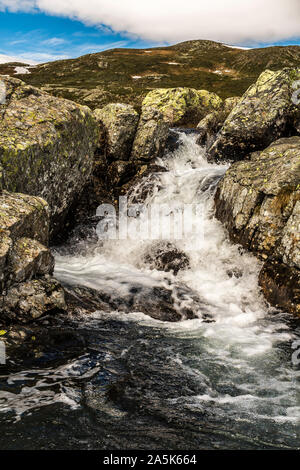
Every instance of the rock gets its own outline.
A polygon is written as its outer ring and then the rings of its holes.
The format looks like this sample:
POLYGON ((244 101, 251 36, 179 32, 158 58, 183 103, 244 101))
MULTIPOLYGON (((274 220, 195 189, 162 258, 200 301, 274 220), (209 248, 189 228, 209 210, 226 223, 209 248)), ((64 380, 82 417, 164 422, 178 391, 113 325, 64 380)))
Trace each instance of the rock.
POLYGON ((20 194, 11 194, 4 190, 0 197, 0 277, 1 283, 0 288, 0 292, 13 283, 22 281, 37 275, 47 274, 53 271, 53 258, 48 248, 49 236, 49 211, 47 203, 42 199, 37 197, 20 194))
POLYGON ((197 126, 197 128, 199 135, 197 139, 197 143, 202 146, 205 145, 209 146, 213 139, 220 130, 228 116, 239 102, 241 98, 239 97, 232 97, 228 98, 224 101, 219 109, 212 112, 207 115, 201 120, 197 126))
POLYGON ((130 179, 134 177, 136 173, 136 167, 133 162, 115 161, 108 167, 108 179, 111 187, 114 188, 119 187, 127 183, 130 179))
POLYGON ((48 278, 38 279, 18 284, 12 287, 0 298, 1 306, 1 321, 24 323, 35 320, 46 314, 53 314, 65 311, 66 309, 64 291, 59 282, 54 279, 48 278))
POLYGON ((104 127, 106 135, 106 143, 105 154, 108 160, 121 160, 128 161, 130 157, 132 146, 137 128, 139 117, 138 113, 134 110, 133 106, 127 104, 113 103, 105 106, 104 108, 95 110, 94 115, 97 121, 102 123, 104 127))
POLYGON ((211 93, 205 90, 197 90, 190 88, 171 88, 169 89, 156 89, 150 92, 143 101, 143 107, 145 108, 149 107, 159 110, 162 114, 165 121, 169 123, 170 126, 178 126, 187 125, 191 126, 197 123, 201 118, 214 109, 218 109, 223 101, 215 93, 211 93))
POLYGON ((206 307, 196 293, 184 285, 170 285, 169 288, 161 286, 145 286, 141 284, 131 288, 130 292, 120 295, 117 291, 111 292, 91 289, 86 287, 76 286, 75 287, 65 286, 67 294, 66 297, 70 312, 76 313, 92 313, 99 310, 109 313, 116 311, 124 313, 141 312, 157 320, 174 322, 184 320, 182 319, 202 318, 210 322, 210 317, 206 307))
POLYGON ((54 258, 49 249, 44 246, 40 243, 38 241, 23 237, 16 241, 11 251, 9 260, 11 273, 15 282, 22 282, 31 279, 36 276, 42 276, 48 274, 52 274, 54 269, 54 258))
MULTIPOLYGON (((249 160, 234 163, 229 169, 219 184, 215 197, 216 217, 224 223, 229 232, 230 238, 256 254, 266 262, 265 270, 261 276, 264 286, 268 285, 267 277, 272 278, 273 286, 277 283, 279 291, 290 276, 283 278, 290 269, 292 279, 297 279, 296 273, 300 268, 300 201, 300 136, 280 139, 261 152, 254 152, 249 160), (268 276, 274 270, 278 271, 278 276, 268 276)), ((300 306, 293 306, 294 300, 290 296, 290 306, 287 310, 295 312, 300 306)), ((297 291, 300 284, 291 284, 287 292, 297 291)))
POLYGON ((54 259, 48 247, 49 239, 49 209, 46 201, 38 197, 14 193, 3 192, 0 196, 0 281, 1 322, 24 322, 31 321, 45 314, 64 310, 64 291, 58 282, 50 277, 54 268, 54 259))
POLYGON ((272 305, 279 309, 296 315, 300 317, 300 270, 279 261, 271 258, 264 265, 259 275, 259 282, 265 297, 269 302, 272 305))
POLYGON ((188 256, 184 252, 180 251, 177 247, 169 242, 158 242, 150 247, 144 255, 142 261, 152 269, 156 269, 160 271, 173 272, 176 276, 180 270, 183 270, 188 268, 190 264, 188 256))
POLYGON ((135 162, 147 162, 163 155, 167 140, 169 131, 169 125, 165 121, 162 113, 154 108, 143 106, 142 111, 133 145, 132 151, 130 159, 135 162))
POLYGON ((49 203, 51 218, 51 230, 53 235, 60 230, 64 219, 74 198, 79 195, 89 179, 93 169, 94 161, 94 154, 99 138, 99 128, 89 108, 80 106, 70 101, 51 96, 44 92, 13 78, 2 76, 1 80, 6 86, 6 102, 0 106, 1 121, 0 126, 0 161, 3 168, 3 182, 4 188, 12 192, 19 192, 42 197, 49 203))
POLYGON ((293 103, 292 96, 294 92, 293 83, 300 79, 300 69, 286 69, 274 72, 269 70, 262 73, 256 83, 249 88, 227 118, 221 130, 216 139, 211 145, 208 150, 209 156, 209 160, 221 160, 225 159, 234 160, 240 160, 253 151, 262 150, 276 140, 282 137, 288 137, 297 134, 297 124, 300 120, 300 106, 293 103))
POLYGON ((0 196, 0 233, 7 232, 12 240, 15 240, 22 237, 26 237, 34 239, 47 246, 49 241, 49 207, 45 200, 38 197, 15 193, 11 193, 4 191, 0 196))

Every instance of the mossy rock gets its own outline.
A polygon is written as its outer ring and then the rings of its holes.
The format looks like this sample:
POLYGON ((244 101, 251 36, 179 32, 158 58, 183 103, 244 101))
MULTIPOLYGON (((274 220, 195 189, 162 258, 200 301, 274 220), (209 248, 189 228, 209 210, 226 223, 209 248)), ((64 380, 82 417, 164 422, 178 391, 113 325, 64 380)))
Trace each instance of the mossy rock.
POLYGON ((276 72, 267 70, 261 74, 257 81, 246 92, 227 118, 219 134, 208 150, 210 160, 241 160, 249 153, 266 148, 273 141, 283 137, 288 137, 299 134, 300 108, 292 98, 294 91, 293 84, 300 79, 300 68, 292 69, 286 68, 276 72))
POLYGON ((51 216, 51 229, 53 233, 59 231, 63 223, 64 217, 74 199, 78 196, 89 179, 93 169, 94 159, 94 153, 99 141, 99 128, 89 108, 78 105, 70 101, 53 97, 16 79, 3 76, 0 78, 6 88, 6 102, 0 106, 0 164, 2 168, 2 175, 3 187, 9 191, 39 196, 43 197, 49 204, 51 216))
POLYGON ((139 119, 139 116, 132 106, 120 103, 113 103, 104 107, 104 108, 95 110, 94 115, 96 119, 101 125, 101 131, 102 127, 106 137, 105 150, 104 148, 105 154, 108 160, 121 160, 128 161, 130 157, 132 146, 136 131, 139 119))
MULTIPOLYGON (((268 148, 261 152, 255 152, 245 161, 233 163, 218 186, 215 198, 216 216, 227 228, 231 240, 242 245, 255 254, 278 272, 278 286, 284 283, 282 273, 293 272, 293 279, 300 279, 300 165, 300 137, 284 138, 272 143, 268 148), (299 275, 294 275, 297 271, 299 275)), ((299 298, 300 285, 298 281, 293 288, 291 282, 287 291, 291 294, 289 311, 294 312, 300 310, 300 304, 297 308, 293 305, 293 298, 292 291, 299 298)), ((266 272, 262 277, 264 286, 269 284, 266 272)), ((272 288, 276 292, 275 283, 272 288)))
POLYGON ((170 126, 194 126, 198 123, 200 119, 211 111, 220 107, 222 100, 215 93, 211 93, 205 90, 197 90, 189 88, 171 88, 169 89, 157 89, 150 92, 145 98, 142 105, 143 108, 153 108, 159 110, 162 114, 165 121, 169 123, 170 126))

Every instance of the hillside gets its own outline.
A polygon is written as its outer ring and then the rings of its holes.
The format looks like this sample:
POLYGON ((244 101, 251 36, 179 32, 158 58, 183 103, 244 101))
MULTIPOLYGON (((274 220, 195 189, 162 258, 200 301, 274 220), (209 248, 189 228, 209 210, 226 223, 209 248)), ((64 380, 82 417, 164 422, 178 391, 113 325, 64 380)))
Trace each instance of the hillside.
MULTIPOLYGON (((138 108, 143 98, 151 89, 158 88, 183 86, 214 91, 224 98, 235 95, 241 95, 264 69, 276 70, 288 66, 300 65, 300 46, 273 47, 247 50, 233 48, 216 42, 200 41, 189 41, 173 46, 148 49, 116 49, 83 56, 76 59, 65 60, 47 63, 30 68, 30 73, 22 74, 18 73, 18 77, 30 84, 40 87, 55 95, 71 99, 81 104, 87 105, 93 108, 102 106, 106 103, 120 101, 134 104, 138 108)), ((0 65, 0 74, 15 75, 15 66, 19 64, 0 65)))

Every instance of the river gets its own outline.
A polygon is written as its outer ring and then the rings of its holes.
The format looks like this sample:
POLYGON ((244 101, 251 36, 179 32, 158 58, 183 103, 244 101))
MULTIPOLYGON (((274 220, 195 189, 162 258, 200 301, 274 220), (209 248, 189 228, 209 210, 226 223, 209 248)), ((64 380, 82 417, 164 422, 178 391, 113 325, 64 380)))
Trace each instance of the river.
MULTIPOLYGON (((59 316, 51 325, 51 334, 59 332, 72 337, 56 348, 49 348, 32 360, 18 360, 12 373, 0 376, 0 444, 2 449, 258 449, 300 449, 300 408, 299 365, 292 362, 292 345, 300 336, 300 330, 288 316, 268 307, 259 290, 258 281, 260 262, 253 256, 230 242, 223 227, 213 216, 213 196, 216 185, 228 166, 207 163, 203 149, 196 145, 194 134, 181 134, 181 146, 156 163, 167 169, 138 186, 130 197, 137 199, 146 184, 152 186, 144 205, 172 203, 172 211, 184 204, 197 204, 201 231, 190 231, 184 238, 170 241, 189 258, 189 266, 176 274, 157 270, 145 260, 145 252, 151 253, 154 240, 106 240, 96 244, 87 240, 70 249, 69 245, 56 251, 55 277, 66 285, 80 285, 106 292, 111 297, 127 300, 129 293, 138 292, 141 300, 150 294, 152 288, 165 288, 176 298, 179 286, 187 288, 201 300, 200 305, 187 295, 174 301, 179 314, 188 305, 196 318, 188 320, 182 312, 182 320, 176 323, 156 320, 136 310, 126 314, 118 311, 100 312, 72 319, 59 316)), ((160 223, 167 223, 171 212, 165 211, 160 223)))

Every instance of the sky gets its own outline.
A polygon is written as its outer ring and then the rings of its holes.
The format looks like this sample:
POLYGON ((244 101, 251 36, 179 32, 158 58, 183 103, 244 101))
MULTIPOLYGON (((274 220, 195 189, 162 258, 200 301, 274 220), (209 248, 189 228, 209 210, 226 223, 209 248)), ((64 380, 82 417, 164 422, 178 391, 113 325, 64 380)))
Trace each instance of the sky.
POLYGON ((200 39, 208 39, 243 47, 264 47, 270 45, 300 44, 300 0, 137 0, 0 0, 0 56, 4 54, 24 62, 38 63, 61 59, 77 57, 82 55, 119 47, 146 48, 177 43, 185 40, 200 39))

